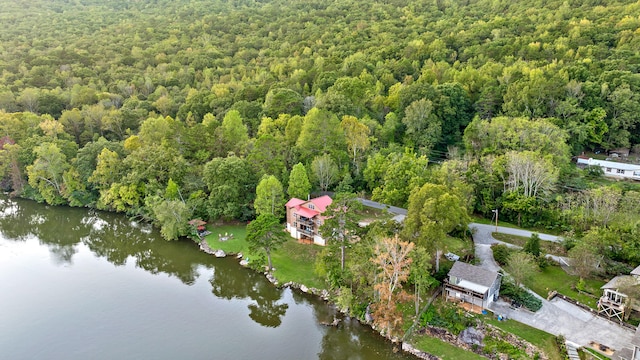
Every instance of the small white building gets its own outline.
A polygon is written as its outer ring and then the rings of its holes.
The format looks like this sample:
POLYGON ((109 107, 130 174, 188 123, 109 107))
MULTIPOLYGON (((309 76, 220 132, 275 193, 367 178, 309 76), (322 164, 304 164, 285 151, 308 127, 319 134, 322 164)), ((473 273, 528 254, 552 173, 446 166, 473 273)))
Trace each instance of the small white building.
POLYGON ((577 163, 578 167, 584 168, 588 166, 597 166, 602 168, 605 176, 610 177, 640 180, 640 165, 610 161, 591 159, 593 158, 577 157, 577 163))

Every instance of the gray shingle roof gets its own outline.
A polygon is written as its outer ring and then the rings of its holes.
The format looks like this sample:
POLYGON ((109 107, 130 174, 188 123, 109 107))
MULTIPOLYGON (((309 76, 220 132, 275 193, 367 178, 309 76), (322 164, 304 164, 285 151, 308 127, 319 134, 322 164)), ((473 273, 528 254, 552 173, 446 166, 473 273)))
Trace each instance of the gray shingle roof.
POLYGON ((478 266, 473 265, 458 261, 456 261, 453 266, 449 272, 449 276, 454 276, 457 278, 469 281, 473 283, 487 287, 491 287, 499 275, 497 272, 492 271, 484 269, 478 266))

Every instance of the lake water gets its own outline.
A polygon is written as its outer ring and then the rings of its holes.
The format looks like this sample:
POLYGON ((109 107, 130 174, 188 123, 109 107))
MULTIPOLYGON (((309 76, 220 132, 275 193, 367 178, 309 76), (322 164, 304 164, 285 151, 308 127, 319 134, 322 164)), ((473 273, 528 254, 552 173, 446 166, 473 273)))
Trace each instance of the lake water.
POLYGON ((354 359, 408 359, 412 357, 394 352, 392 346, 373 331, 355 321, 344 321, 337 327, 327 327, 319 323, 333 321, 334 310, 319 299, 287 289, 276 289, 260 275, 239 266, 234 258, 217 259, 203 253, 190 241, 166 242, 148 225, 129 221, 125 216, 89 210, 47 206, 29 201, 0 198, 0 359, 354 359))

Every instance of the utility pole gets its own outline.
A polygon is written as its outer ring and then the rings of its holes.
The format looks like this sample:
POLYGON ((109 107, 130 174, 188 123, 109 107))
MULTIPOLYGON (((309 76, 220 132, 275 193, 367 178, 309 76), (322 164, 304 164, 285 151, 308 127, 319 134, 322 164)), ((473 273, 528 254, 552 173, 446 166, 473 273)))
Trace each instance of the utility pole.
POLYGON ((495 213, 496 225, 496 230, 494 231, 498 232, 498 210, 497 208, 491 211, 494 213, 495 213))

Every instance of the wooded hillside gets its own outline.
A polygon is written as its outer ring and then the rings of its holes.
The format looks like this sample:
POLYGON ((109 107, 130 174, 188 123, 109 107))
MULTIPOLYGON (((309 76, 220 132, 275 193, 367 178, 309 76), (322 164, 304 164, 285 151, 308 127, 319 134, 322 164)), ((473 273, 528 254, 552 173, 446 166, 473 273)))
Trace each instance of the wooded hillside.
MULTIPOLYGON (((306 173, 314 189, 367 193, 390 205, 409 206, 410 195, 427 182, 446 185, 464 199, 466 210, 488 215, 499 206, 503 218, 529 225, 588 231, 594 226, 611 226, 609 217, 603 224, 592 199, 609 194, 616 221, 639 212, 638 195, 627 183, 601 189, 570 164, 570 156, 585 150, 631 147, 640 143, 640 74, 640 4, 621 1, 382 1, 184 1, 6 0, 0 15, 0 127, 3 135, 0 168, 4 187, 24 196, 52 204, 67 204, 126 212, 158 223, 169 240, 189 232, 185 221, 193 217, 249 220, 256 215, 253 204, 258 183, 271 174, 280 183, 272 186, 298 194, 300 175, 306 173), (290 183, 290 170, 300 164, 295 183, 290 183)), ((637 233, 637 224, 623 231, 637 233)), ((640 254, 620 256, 640 260, 640 254)))

